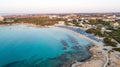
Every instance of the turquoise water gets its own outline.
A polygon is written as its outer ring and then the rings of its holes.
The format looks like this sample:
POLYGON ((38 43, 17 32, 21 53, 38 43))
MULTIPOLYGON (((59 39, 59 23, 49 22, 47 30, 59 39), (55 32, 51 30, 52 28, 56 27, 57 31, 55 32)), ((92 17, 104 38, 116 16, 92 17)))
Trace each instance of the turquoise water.
POLYGON ((87 48, 87 47, 91 45, 92 44, 88 41, 84 39, 80 38, 73 33, 65 30, 64 29, 55 27, 51 28, 29 27, 25 25, 14 25, 10 26, 0 26, 0 67, 70 67, 70 65, 74 63, 75 60, 80 61, 82 61, 90 57, 91 54, 89 52, 87 48))

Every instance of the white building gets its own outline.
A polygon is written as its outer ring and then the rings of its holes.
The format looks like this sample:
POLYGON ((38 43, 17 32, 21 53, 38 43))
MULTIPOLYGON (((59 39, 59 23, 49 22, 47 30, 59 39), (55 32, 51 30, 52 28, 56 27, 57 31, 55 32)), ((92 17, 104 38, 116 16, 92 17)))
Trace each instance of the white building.
POLYGON ((120 20, 120 17, 116 17, 116 20, 120 20))
POLYGON ((49 15, 50 20, 51 19, 58 18, 60 16, 54 15, 49 15))
POLYGON ((115 21, 115 19, 110 18, 112 19, 107 18, 102 20, 108 22, 115 21))
POLYGON ((67 19, 68 22, 73 22, 73 19, 67 19))
POLYGON ((111 15, 113 16, 108 16, 107 18, 111 19, 112 18, 116 18, 116 15, 111 15))
POLYGON ((58 21, 58 24, 63 25, 64 25, 65 21, 58 21))
POLYGON ((104 27, 101 28, 101 32, 103 35, 106 30, 106 28, 104 27))
POLYGON ((4 19, 4 17, 0 16, 0 21, 3 21, 4 19))
POLYGON ((109 24, 114 27, 115 29, 115 27, 119 27, 120 24, 118 22, 114 22, 109 24))
POLYGON ((6 19, 3 21, 8 22, 14 22, 14 20, 12 19, 6 19))
POLYGON ((80 26, 84 27, 86 26, 82 23, 79 23, 80 26))

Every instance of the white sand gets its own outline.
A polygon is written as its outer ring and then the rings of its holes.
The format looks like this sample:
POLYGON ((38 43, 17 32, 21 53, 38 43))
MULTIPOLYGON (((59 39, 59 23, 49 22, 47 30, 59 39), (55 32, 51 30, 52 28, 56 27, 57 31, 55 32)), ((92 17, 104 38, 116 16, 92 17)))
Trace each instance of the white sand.
MULTIPOLYGON (((99 46, 101 43, 102 42, 98 42, 89 38, 86 36, 76 32, 66 28, 62 28, 65 30, 73 33, 79 37, 87 40, 94 44, 95 46, 99 46)), ((59 28, 61 27, 56 27, 59 28)))
MULTIPOLYGON (((73 67, 102 67, 104 64, 105 58, 103 54, 102 53, 102 48, 104 47, 100 46, 104 43, 100 42, 96 42, 96 41, 91 39, 86 36, 71 30, 66 28, 62 28, 65 30, 73 33, 79 37, 85 39, 89 41, 95 45, 94 47, 90 48, 90 50, 93 54, 92 58, 88 61, 83 63, 84 62, 76 62, 76 63, 71 66, 73 67), (100 52, 101 52, 101 54, 97 53, 100 52)), ((59 27, 58 26, 58 28, 59 28, 59 27)))

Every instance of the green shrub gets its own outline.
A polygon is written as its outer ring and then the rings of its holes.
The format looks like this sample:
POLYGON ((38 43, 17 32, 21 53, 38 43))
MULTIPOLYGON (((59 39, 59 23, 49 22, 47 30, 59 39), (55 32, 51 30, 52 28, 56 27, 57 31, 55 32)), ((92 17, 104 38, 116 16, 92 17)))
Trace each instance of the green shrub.
POLYGON ((120 48, 115 48, 111 49, 119 52, 120 52, 120 48))
POLYGON ((109 46, 116 47, 117 45, 117 43, 112 41, 112 39, 108 38, 104 38, 104 40, 103 40, 105 44, 105 46, 109 46))

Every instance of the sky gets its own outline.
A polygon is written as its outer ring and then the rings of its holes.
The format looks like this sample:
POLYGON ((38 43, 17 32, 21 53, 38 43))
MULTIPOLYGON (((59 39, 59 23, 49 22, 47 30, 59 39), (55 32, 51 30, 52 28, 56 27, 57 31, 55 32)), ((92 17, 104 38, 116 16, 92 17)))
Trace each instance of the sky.
POLYGON ((120 0, 0 0, 0 13, 86 13, 101 12, 120 12, 120 0))

